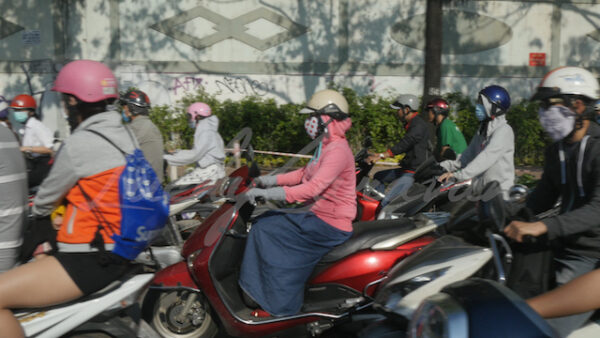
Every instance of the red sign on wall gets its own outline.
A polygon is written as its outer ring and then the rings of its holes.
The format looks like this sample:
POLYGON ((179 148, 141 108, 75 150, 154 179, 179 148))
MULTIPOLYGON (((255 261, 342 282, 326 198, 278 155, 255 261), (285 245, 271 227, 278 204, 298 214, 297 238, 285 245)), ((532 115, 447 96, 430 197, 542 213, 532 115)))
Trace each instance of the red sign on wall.
POLYGON ((529 66, 545 66, 546 64, 546 53, 530 53, 529 56, 529 66))

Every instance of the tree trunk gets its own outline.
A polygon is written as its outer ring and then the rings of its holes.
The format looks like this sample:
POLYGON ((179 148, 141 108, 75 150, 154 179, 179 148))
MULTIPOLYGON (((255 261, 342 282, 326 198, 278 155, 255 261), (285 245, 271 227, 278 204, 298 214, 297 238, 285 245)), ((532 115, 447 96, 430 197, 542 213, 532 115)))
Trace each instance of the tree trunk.
POLYGON ((425 48, 425 67, 424 76, 423 99, 423 106, 434 97, 440 95, 441 75, 441 59, 443 38, 442 15, 442 4, 443 0, 427 0, 426 11, 425 48))

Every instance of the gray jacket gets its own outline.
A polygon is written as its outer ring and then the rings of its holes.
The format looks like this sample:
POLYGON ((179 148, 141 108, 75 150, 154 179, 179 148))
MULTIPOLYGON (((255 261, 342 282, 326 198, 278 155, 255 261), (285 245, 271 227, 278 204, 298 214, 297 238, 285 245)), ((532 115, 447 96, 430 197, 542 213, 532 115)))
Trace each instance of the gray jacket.
POLYGON ((475 192, 481 193, 486 184, 493 181, 498 181, 506 199, 508 196, 508 190, 514 183, 515 174, 514 161, 514 134, 504 115, 502 115, 489 122, 487 129, 487 137, 485 138, 478 133, 474 135, 466 150, 454 161, 444 161, 440 165, 449 172, 454 172, 455 179, 462 181, 469 179, 473 179, 473 187, 475 192))
POLYGON ((27 196, 27 173, 24 158, 19 148, 19 144, 15 136, 11 130, 4 126, 0 125, 0 249, 20 247, 22 240, 23 227, 26 219, 28 203, 27 196))
POLYGON ((134 133, 144 156, 154 170, 160 182, 162 183, 164 178, 163 161, 164 146, 162 136, 159 130, 152 122, 148 116, 140 115, 135 117, 130 124, 130 128, 134 133))
POLYGON ((196 127, 194 138, 194 142, 193 149, 189 150, 180 150, 171 155, 164 155, 164 157, 171 165, 180 166, 192 163, 197 162, 199 167, 205 168, 213 164, 223 164, 225 158, 224 149, 224 143, 218 131, 219 121, 216 115, 212 115, 199 121, 196 127))
POLYGON ((108 138, 124 151, 128 153, 132 153, 136 145, 135 137, 127 131, 121 122, 121 115, 114 111, 110 111, 93 115, 82 122, 75 130, 72 135, 65 140, 55 157, 54 163, 47 177, 42 183, 34 200, 33 213, 42 216, 49 215, 54 208, 77 182, 81 178, 91 176, 116 167, 125 165, 125 157, 120 151, 101 137, 91 132, 84 131, 87 129, 95 130, 108 138))

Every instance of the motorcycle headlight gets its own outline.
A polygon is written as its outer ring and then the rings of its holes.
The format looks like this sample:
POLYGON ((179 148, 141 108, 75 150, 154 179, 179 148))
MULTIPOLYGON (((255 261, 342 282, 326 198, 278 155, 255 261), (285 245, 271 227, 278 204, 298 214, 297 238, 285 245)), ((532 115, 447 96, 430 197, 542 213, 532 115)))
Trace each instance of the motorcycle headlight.
POLYGON ((424 300, 414 314, 409 325, 409 336, 412 338, 449 338, 468 337, 468 318, 466 313, 460 304, 455 301, 452 297, 444 293, 440 293, 429 297, 424 300))
POLYGON ((202 251, 202 249, 199 249, 188 256, 186 260, 187 266, 190 272, 193 272, 194 267, 194 263, 196 258, 202 251))
POLYGON ((447 267, 441 269, 430 271, 401 282, 390 281, 379 293, 377 297, 374 306, 376 308, 381 308, 386 311, 399 313, 399 315, 403 315, 402 311, 399 311, 398 305, 406 295, 442 276, 450 269, 447 267))
POLYGON ((404 296, 424 285, 427 284, 445 274, 449 269, 449 267, 436 270, 425 273, 412 278, 400 284, 401 290, 402 295, 404 296))

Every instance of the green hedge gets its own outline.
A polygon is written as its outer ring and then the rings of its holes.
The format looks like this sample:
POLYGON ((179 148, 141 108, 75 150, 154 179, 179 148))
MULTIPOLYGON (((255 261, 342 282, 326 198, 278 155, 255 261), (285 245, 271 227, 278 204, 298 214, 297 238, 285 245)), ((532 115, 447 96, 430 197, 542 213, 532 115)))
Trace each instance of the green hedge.
MULTIPOLYGON (((274 100, 255 97, 247 97, 239 101, 220 101, 200 89, 197 93, 186 96, 173 107, 161 106, 153 107, 150 117, 161 131, 168 147, 172 148, 191 147, 193 140, 193 131, 188 127, 184 109, 194 102, 200 101, 208 103, 220 120, 219 132, 227 144, 243 127, 251 127, 253 134, 251 143, 254 149, 295 153, 311 141, 303 128, 304 117, 297 113, 303 104, 277 104, 274 100)), ((347 136, 350 144, 354 151, 360 149, 361 142, 367 136, 371 136, 373 143, 373 151, 383 151, 403 137, 404 130, 389 105, 393 99, 372 95, 360 96, 350 88, 335 88, 342 91, 349 104, 353 125, 347 136)), ((513 105, 506 116, 515 133, 515 162, 519 165, 540 165, 543 160, 543 151, 547 142, 537 118, 537 105, 523 101, 513 105)), ((477 130, 478 122, 474 116, 474 106, 470 98, 460 93, 451 93, 444 96, 450 103, 453 111, 452 117, 462 131, 468 142, 477 130)), ((263 164, 276 166, 286 162, 285 158, 266 156, 260 156, 263 164)))

